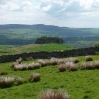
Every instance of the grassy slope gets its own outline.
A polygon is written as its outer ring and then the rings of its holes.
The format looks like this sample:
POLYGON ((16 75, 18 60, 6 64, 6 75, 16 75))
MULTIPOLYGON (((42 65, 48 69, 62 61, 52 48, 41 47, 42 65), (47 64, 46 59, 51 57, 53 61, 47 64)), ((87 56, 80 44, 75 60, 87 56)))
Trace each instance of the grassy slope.
MULTIPOLYGON (((90 36, 94 35, 92 36, 98 35, 99 31, 99 29, 93 29, 95 28, 91 29, 87 29, 83 30, 85 29, 70 28, 68 31, 67 27, 66 30, 62 31, 54 31, 40 30, 26 29, 25 27, 24 29, 22 28, 18 29, 10 29, 0 30, 0 35, 1 35, 3 35, 8 38, 11 39, 16 39, 14 38, 26 40, 37 38, 41 36, 46 36, 44 35, 49 36, 58 36, 63 37, 67 35, 70 36, 68 35, 73 36, 73 35, 76 36, 80 36, 80 33, 79 35, 80 32, 77 32, 80 30, 84 32, 87 32, 83 35, 87 36, 90 35, 90 36), (89 32, 93 34, 90 34, 84 35, 88 32, 89 33, 89 32), (64 32, 67 31, 66 33, 64 32), (68 33, 69 32, 69 35, 68 33), (72 33, 73 32, 75 33, 72 33)), ((75 41, 71 42, 71 41, 66 42, 66 44, 68 44, 72 45, 72 46, 77 48, 82 47, 89 47, 93 45, 95 43, 93 42, 97 42, 99 41, 83 41, 83 43, 79 40, 80 41, 75 41)), ((2 39, 2 37, 0 36, 1 38, 0 39, 2 39)), ((82 37, 82 32, 81 35, 82 37)))
MULTIPOLYGON (((11 66, 11 63, 2 63, 4 64, 0 64, 0 71, 7 71, 8 73, 7 77, 8 76, 20 76, 27 80, 28 80, 29 75, 34 72, 36 72, 40 73, 41 77, 41 80, 38 82, 33 83, 29 83, 29 82, 25 84, 17 86, 14 86, 10 88, 0 89, 0 99, 37 99, 37 96, 40 91, 44 89, 48 89, 52 88, 56 89, 60 89, 60 88, 65 90, 66 91, 67 91, 71 98, 69 99, 99 99, 99 79, 98 74, 99 76, 99 70, 95 69, 96 70, 80 70, 72 72, 68 71, 64 72, 59 72, 57 66, 49 66, 41 68, 36 70, 18 71, 13 71, 10 66, 11 66)), ((81 62, 85 61, 85 57, 84 56, 80 56, 82 57, 79 57, 80 61, 81 62)), ((94 60, 98 60, 99 59, 99 55, 95 55, 94 57, 93 55, 94 60)), ((31 62, 30 63, 34 61, 27 61, 29 62, 27 63, 31 62)))
POLYGON ((20 53, 27 52, 40 51, 45 51, 43 50, 47 51, 60 50, 64 50, 71 49, 73 48, 69 46, 64 44, 28 44, 30 45, 18 46, 20 47, 10 46, 6 45, 8 46, 4 45, 6 46, 2 45, 0 45, 0 55, 3 55, 8 53, 9 54, 20 53))
POLYGON ((38 34, 40 36, 41 35, 38 30, 24 29, 9 29, 5 30, 0 30, 0 34, 4 33, 2 34, 4 35, 8 38, 13 39, 17 38, 22 39, 31 39, 37 37, 38 37, 38 34))

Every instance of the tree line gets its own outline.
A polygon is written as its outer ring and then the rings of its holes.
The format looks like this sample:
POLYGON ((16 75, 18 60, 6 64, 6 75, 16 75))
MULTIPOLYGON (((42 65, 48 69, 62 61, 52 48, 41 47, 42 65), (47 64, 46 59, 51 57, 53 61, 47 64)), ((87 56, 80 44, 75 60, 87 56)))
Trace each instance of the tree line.
POLYGON ((44 36, 37 38, 37 39, 35 43, 36 44, 41 44, 52 43, 56 43, 63 44, 64 42, 65 41, 61 38, 57 37, 49 37, 44 36))

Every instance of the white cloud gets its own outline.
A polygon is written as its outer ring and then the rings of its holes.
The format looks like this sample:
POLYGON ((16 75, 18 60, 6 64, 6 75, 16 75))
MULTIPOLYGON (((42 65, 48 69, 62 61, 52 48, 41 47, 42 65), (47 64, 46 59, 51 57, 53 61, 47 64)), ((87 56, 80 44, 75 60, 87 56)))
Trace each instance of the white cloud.
POLYGON ((4 5, 0 5, 0 9, 4 11, 15 11, 19 9, 20 8, 17 4, 10 2, 8 2, 4 5))
POLYGON ((49 5, 47 6, 42 8, 43 11, 48 11, 51 7, 53 5, 49 5))
POLYGON ((98 8, 99 8, 99 0, 94 0, 93 7, 98 8))
POLYGON ((32 3, 28 1, 24 1, 23 3, 22 1, 22 9, 25 10, 29 10, 33 9, 33 4, 32 3))
POLYGON ((62 26, 77 27, 99 27, 98 21, 99 13, 99 0, 0 0, 0 23, 3 24, 13 23, 34 24, 39 24, 37 23, 44 24, 50 24, 62 26))
POLYGON ((86 10, 91 8, 94 2, 94 0, 80 0, 80 5, 84 7, 86 10))

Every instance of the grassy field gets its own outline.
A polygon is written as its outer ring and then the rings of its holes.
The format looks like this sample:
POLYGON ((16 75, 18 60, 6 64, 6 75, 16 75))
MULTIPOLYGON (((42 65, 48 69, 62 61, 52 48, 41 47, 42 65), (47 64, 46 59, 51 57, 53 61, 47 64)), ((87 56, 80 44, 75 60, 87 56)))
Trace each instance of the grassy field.
POLYGON ((30 44, 28 45, 20 46, 6 45, 0 45, 0 55, 11 54, 22 53, 27 52, 40 51, 45 51, 43 50, 47 51, 60 50, 68 50, 73 48, 69 46, 64 44, 30 44))
POLYGON ((38 32, 40 31, 28 29, 8 29, 6 30, 0 30, 0 33, 2 33, 7 37, 13 39, 17 38, 22 39, 30 39, 38 37, 39 34, 39 36, 42 35, 38 32))
MULTIPOLYGON (((8 76, 21 77, 25 79, 26 81, 27 82, 19 86, 15 85, 9 88, 1 88, 0 91, 0 99, 37 99, 39 92, 46 89, 62 89, 67 92, 70 96, 70 99, 99 99, 99 75, 99 71, 98 69, 90 70, 83 70, 71 71, 59 72, 57 65, 49 65, 45 67, 42 67, 38 69, 34 70, 16 71, 15 71, 11 68, 11 64, 13 63, 0 63, 0 72, 5 71, 3 72, 7 72, 7 74, 3 76, 8 76), (39 82, 34 82, 32 83, 28 81, 29 75, 36 72, 36 73, 40 73, 41 79, 39 82)), ((82 64, 80 63, 85 62, 85 56, 81 56, 77 57, 81 61, 77 64, 82 64)), ((22 62, 22 64, 26 63, 28 64, 33 62, 37 62, 37 60, 33 60, 31 61, 26 61, 22 62)), ((97 60, 99 59, 99 55, 95 55, 91 57, 93 57, 93 61, 97 60)), ((0 75, 0 77, 2 76, 4 75, 0 75)))

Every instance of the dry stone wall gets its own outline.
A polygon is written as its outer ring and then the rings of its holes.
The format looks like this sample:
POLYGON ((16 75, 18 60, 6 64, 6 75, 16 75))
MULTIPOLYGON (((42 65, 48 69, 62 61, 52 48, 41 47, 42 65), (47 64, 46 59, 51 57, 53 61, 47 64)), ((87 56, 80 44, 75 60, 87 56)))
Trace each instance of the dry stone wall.
POLYGON ((99 52, 99 47, 92 47, 88 48, 82 48, 69 50, 61 51, 51 51, 53 52, 45 51, 33 52, 17 54, 7 55, 0 56, 0 63, 8 62, 12 62, 21 57, 24 61, 25 60, 28 58, 31 57, 34 59, 47 59, 52 57, 61 58, 71 57, 78 56, 93 55, 97 53, 95 52, 99 52))

